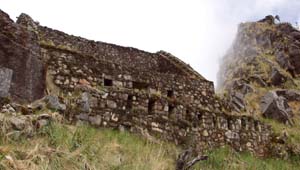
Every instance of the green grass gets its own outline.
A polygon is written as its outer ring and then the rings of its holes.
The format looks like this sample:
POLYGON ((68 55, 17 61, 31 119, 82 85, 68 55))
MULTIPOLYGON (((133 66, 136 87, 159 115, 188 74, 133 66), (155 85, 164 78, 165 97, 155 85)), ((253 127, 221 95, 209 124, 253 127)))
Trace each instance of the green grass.
POLYGON ((197 165, 196 170, 251 170, 299 170, 300 166, 300 162, 296 160, 286 160, 271 158, 258 158, 249 153, 238 153, 227 147, 225 147, 210 152, 208 153, 209 159, 208 160, 197 165))
MULTIPOLYGON (((7 138, 1 138, 0 155, 0 169, 13 169, 50 170, 137 170, 171 170, 175 169, 175 161, 180 149, 169 143, 152 143, 126 132, 121 132, 109 129, 96 129, 87 125, 72 126, 55 123, 50 126, 43 129, 34 137, 29 139, 21 138, 18 140, 10 140, 7 138)), ((207 152, 209 159, 199 163, 195 166, 196 170, 204 169, 215 170, 254 170, 258 169, 267 170, 279 170, 289 169, 287 170, 299 169, 300 165, 299 161, 272 159, 264 159, 258 158, 248 153, 238 153, 227 147, 207 152)))
POLYGON ((31 139, 21 139, 17 141, 13 141, 7 140, 2 142, 0 149, 0 153, 2 160, 0 161, 1 169, 47 169, 52 170, 61 169, 70 170, 93 169, 108 170, 108 169, 115 170, 119 169, 126 170, 170 170, 174 169, 176 155, 178 150, 174 145, 165 143, 158 144, 152 143, 126 132, 122 132, 106 129, 96 129, 87 125, 74 126, 70 126, 58 124, 54 124, 41 130, 39 135, 31 139))

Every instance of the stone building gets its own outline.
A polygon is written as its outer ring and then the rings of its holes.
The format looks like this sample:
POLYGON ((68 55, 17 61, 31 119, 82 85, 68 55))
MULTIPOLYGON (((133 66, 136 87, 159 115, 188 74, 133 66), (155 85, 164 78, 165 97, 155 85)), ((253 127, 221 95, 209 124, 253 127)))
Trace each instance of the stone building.
POLYGON ((91 41, 81 38, 67 35, 61 32, 44 27, 39 27, 39 31, 41 39, 42 54, 42 58, 47 58, 47 62, 48 68, 54 79, 55 84, 66 91, 71 91, 80 83, 87 84, 95 88, 105 89, 111 92, 115 91, 127 93, 128 95, 122 98, 123 102, 127 103, 127 107, 116 102, 117 106, 125 107, 125 109, 135 109, 135 107, 146 110, 145 112, 178 112, 176 101, 179 101, 185 104, 186 108, 183 112, 189 112, 188 107, 208 106, 215 100, 210 97, 214 95, 214 90, 213 83, 205 79, 190 67, 180 60, 168 53, 162 51, 155 53, 150 53, 133 48, 121 47, 116 45, 91 41), (147 99, 136 99, 135 93, 142 93, 147 95, 147 99), (135 105, 133 99, 141 101, 135 105))
POLYGON ((17 88, 10 88, 10 94, 13 98, 25 100, 30 102, 43 96, 47 93, 59 95, 68 107, 64 114, 72 120, 88 122, 94 126, 126 129, 141 134, 151 140, 157 137, 183 145, 191 145, 199 150, 228 144, 238 150, 250 150, 262 154, 267 153, 272 132, 270 127, 250 117, 233 116, 225 114, 231 110, 227 106, 225 101, 220 100, 214 93, 214 84, 207 80, 189 66, 171 54, 162 51, 155 53, 151 53, 128 47, 123 47, 107 43, 97 42, 66 34, 60 31, 41 26, 25 14, 20 15, 16 24, 2 11, 0 18, 0 26, 5 28, 0 30, 0 37, 11 43, 6 45, 0 43, 0 60, 6 61, 7 57, 22 67, 21 71, 13 62, 0 63, 0 67, 7 68, 13 70, 12 83, 17 88), (26 40, 19 36, 19 32, 29 36, 26 40), (18 59, 23 53, 23 61, 18 59), (26 90, 20 92, 18 86, 26 90), (29 93, 21 95, 24 91, 29 93), (36 92, 33 87, 38 87, 36 92), (27 61, 27 65, 21 64, 27 61), (21 86, 28 83, 28 86, 21 86))

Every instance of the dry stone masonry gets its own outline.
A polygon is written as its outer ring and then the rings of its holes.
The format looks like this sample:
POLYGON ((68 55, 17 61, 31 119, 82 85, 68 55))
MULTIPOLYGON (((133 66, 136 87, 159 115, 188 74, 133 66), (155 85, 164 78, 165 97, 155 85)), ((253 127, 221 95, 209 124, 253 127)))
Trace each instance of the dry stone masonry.
MULTIPOLYGON (((35 37, 33 47, 27 47, 26 50, 30 49, 35 50, 27 64, 24 70, 39 70, 32 75, 32 80, 39 77, 43 80, 30 81, 33 83, 42 84, 47 82, 47 91, 52 94, 59 93, 62 99, 55 99, 55 103, 62 102, 67 105, 63 112, 72 120, 88 122, 96 127, 109 127, 129 130, 151 139, 159 138, 171 141, 181 145, 192 145, 199 151, 219 146, 230 145, 238 150, 249 150, 261 154, 267 154, 272 132, 270 127, 250 117, 232 116, 225 114, 230 110, 225 102, 219 99, 214 93, 214 84, 207 80, 182 61, 170 54, 162 51, 155 53, 151 53, 128 47, 123 47, 101 42, 97 42, 66 34, 62 32, 41 26, 33 21, 29 16, 22 14, 16 24, 9 20, 9 24, 32 33, 35 37), (47 80, 42 79, 43 74, 47 74, 47 80), (39 54, 36 59, 34 54, 39 54), (40 68, 46 68, 45 72, 40 68)), ((0 45, 0 59, 13 60, 14 52, 10 55, 2 52, 6 49, 15 48, 23 50, 12 43, 11 46, 7 45, 3 48, 3 40, 0 45)), ((1 61, 1 66, 13 70, 13 81, 18 78, 23 78, 15 67, 9 63, 5 64, 1 61)), ((5 35, 8 42, 14 40, 5 35)))

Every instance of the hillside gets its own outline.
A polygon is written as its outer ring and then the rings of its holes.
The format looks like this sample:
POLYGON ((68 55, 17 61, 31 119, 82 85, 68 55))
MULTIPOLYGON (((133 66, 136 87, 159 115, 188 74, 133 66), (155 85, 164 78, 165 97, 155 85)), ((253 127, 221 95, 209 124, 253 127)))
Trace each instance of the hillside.
MULTIPOLYGON (((28 138, 23 136, 19 137, 4 136, 3 132, 1 133, 0 162, 0 169, 28 170, 26 169, 37 170, 44 169, 55 170, 59 169, 66 170, 79 170, 83 169, 94 170, 111 170, 115 169, 130 170, 134 169, 139 170, 174 170, 177 157, 181 149, 177 147, 173 144, 164 142, 154 143, 127 132, 122 132, 109 129, 97 129, 85 124, 75 126, 62 124, 58 122, 53 122, 48 126, 40 129, 34 137, 28 138)), ((195 170, 209 169, 214 170, 237 170, 241 169, 250 170, 254 169, 259 170, 297 170, 300 165, 298 159, 284 160, 269 158, 266 159, 258 158, 249 153, 239 153, 230 148, 226 147, 225 148, 215 149, 206 153, 210 157, 207 161, 196 164, 195 170)))
MULTIPOLYGON (((257 22, 250 22, 240 24, 236 38, 232 46, 222 60, 221 68, 219 74, 219 91, 225 95, 234 111, 232 114, 237 114, 250 115, 270 124, 275 131, 281 138, 282 142, 291 144, 295 152, 299 152, 300 121, 299 106, 300 106, 299 93, 300 85, 299 76, 300 32, 289 23, 280 23, 272 16, 267 16, 266 18, 257 22)), ((276 151, 281 154, 285 154, 276 151)))
POLYGON ((300 32, 287 23, 275 24, 274 17, 270 16, 258 22, 244 23, 240 25, 236 40, 224 58, 221 66, 219 80, 221 95, 215 93, 214 85, 191 67, 170 53, 162 51, 151 53, 131 47, 125 47, 103 42, 97 42, 65 33, 39 24, 26 14, 21 14, 15 23, 5 12, 0 10, 0 117, 2 144, 0 150, 2 157, 0 162, 3 169, 154 169, 166 169, 187 170, 200 160, 197 169, 275 169, 295 169, 299 168, 300 117, 298 113, 300 106, 300 97, 298 76, 300 72, 297 61, 300 44, 297 40, 300 32))

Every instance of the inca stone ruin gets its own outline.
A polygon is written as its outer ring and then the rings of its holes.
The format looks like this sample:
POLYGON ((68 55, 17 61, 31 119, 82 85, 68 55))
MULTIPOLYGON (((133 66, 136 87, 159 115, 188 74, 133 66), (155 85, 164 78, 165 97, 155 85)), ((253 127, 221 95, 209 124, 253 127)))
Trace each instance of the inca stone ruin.
POLYGON ((47 94, 63 96, 59 101, 65 104, 66 108, 60 109, 63 115, 67 116, 72 122, 81 121, 88 122, 97 127, 107 127, 126 130, 136 133, 153 140, 157 138, 174 142, 179 145, 186 146, 191 145, 199 151, 225 145, 229 145, 239 151, 248 150, 263 155, 269 152, 268 145, 271 141, 272 130, 269 126, 251 117, 243 116, 234 116, 226 114, 232 110, 226 102, 221 100, 215 95, 213 83, 207 80, 188 65, 176 57, 166 52, 162 51, 151 53, 128 47, 123 47, 111 44, 89 40, 71 35, 49 28, 40 25, 25 14, 21 15, 16 22, 12 21, 6 13, 0 11, 0 81, 0 95, 10 97, 22 103, 29 103, 42 98, 47 94))

